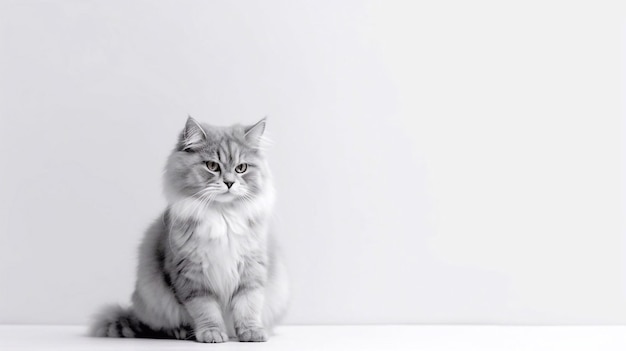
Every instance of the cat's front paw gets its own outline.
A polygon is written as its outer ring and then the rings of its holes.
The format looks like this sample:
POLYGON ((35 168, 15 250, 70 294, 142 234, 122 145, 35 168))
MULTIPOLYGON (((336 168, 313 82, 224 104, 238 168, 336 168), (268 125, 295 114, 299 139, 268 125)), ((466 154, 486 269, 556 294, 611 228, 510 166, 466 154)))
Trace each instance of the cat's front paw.
POLYGON ((209 329, 196 330, 196 341, 204 343, 220 343, 228 341, 228 335, 222 331, 218 328, 207 328, 209 329))
POLYGON ((238 338, 240 342, 264 342, 268 340, 268 336, 266 332, 263 328, 248 328, 250 329, 241 330, 238 334, 238 338))

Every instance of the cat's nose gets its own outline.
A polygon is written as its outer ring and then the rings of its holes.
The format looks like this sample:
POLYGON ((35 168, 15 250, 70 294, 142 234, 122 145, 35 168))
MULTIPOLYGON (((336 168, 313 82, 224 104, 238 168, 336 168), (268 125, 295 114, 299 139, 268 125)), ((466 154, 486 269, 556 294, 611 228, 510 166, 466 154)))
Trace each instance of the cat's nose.
POLYGON ((224 181, 224 184, 226 184, 226 186, 230 189, 234 183, 235 182, 224 181))

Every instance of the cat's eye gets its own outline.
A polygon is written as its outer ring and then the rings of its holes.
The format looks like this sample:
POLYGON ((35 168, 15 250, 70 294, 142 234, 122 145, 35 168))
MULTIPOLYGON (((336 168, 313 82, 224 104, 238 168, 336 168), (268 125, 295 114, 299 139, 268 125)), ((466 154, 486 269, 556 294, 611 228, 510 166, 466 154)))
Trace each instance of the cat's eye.
POLYGON ((208 169, 213 172, 215 172, 219 171, 220 168, 218 163, 212 161, 208 161, 206 164, 208 169))
POLYGON ((236 172, 239 173, 244 173, 247 169, 247 164, 245 163, 241 163, 243 164, 239 164, 235 169, 236 172))

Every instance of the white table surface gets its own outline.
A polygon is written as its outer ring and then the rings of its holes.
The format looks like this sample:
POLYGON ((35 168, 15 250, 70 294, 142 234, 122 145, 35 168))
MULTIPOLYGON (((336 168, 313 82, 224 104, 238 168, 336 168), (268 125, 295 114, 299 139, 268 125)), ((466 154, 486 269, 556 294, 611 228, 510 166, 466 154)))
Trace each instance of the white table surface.
POLYGON ((583 350, 596 351, 626 350, 626 326, 411 326, 407 325, 397 326, 284 326, 277 329, 275 334, 267 343, 241 343, 233 341, 222 344, 203 344, 190 341, 133 339, 95 338, 85 336, 86 328, 81 326, 22 326, 0 325, 0 350, 139 350, 270 350, 274 351, 287 350, 293 351, 308 350, 398 350, 441 351, 459 350, 468 351, 479 350, 518 351, 522 350, 535 351, 556 351, 560 350, 575 351, 583 350))

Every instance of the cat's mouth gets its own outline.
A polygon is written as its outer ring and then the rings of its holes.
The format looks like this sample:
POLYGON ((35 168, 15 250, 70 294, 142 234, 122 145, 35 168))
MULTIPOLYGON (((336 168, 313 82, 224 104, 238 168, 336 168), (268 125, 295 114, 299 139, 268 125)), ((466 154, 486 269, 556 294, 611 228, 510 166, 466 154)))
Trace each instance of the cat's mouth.
POLYGON ((222 202, 229 202, 235 200, 238 196, 231 191, 229 190, 225 190, 225 191, 219 194, 216 198, 217 201, 222 202))

